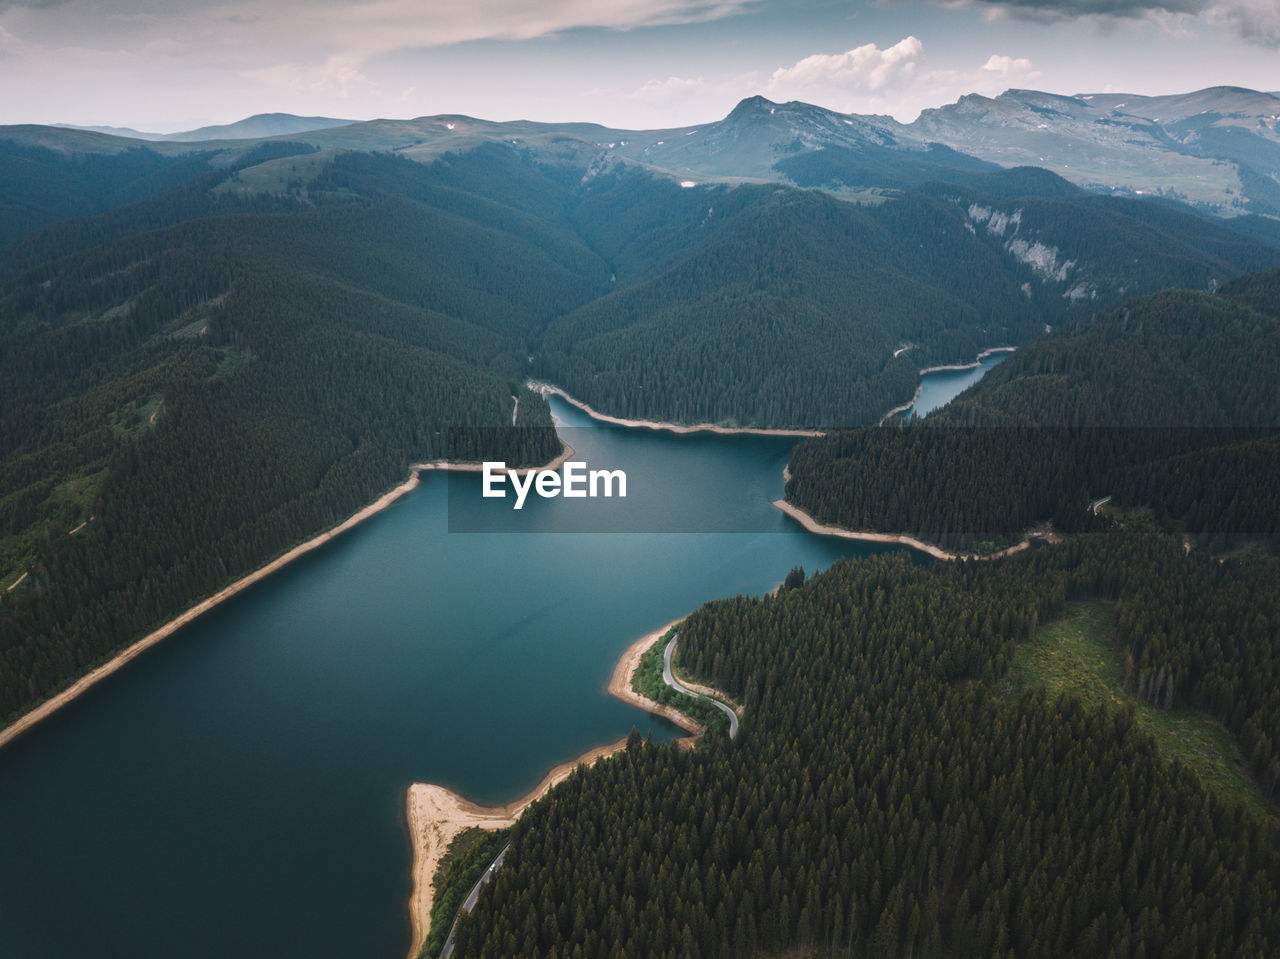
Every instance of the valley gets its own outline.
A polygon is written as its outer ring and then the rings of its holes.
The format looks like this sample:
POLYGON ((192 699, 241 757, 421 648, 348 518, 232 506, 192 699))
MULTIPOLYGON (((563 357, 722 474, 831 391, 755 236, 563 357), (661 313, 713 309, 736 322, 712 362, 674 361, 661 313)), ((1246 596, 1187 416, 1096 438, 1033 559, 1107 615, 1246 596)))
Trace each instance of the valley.
POLYGON ((713 122, 651 129, 448 115, 349 121, 341 98, 308 114, 259 113, 234 123, 0 126, 0 819, 10 823, 0 881, 0 951, 6 956, 400 956, 449 944, 458 957, 1087 957, 1272 955, 1280 941, 1280 439, 1280 95, 1221 85, 1179 95, 973 93, 905 120, 750 94, 713 122))

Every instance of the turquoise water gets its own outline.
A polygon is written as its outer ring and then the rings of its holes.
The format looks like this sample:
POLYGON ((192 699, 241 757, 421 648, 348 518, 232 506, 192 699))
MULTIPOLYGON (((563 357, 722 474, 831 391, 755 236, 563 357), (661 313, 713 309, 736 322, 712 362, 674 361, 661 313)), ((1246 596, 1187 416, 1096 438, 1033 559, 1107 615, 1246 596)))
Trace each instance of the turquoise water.
POLYGON ((419 489, 375 517, 204 616, 0 752, 0 820, 4 834, 0 890, 0 955, 8 959, 61 959, 65 957, 280 957, 401 959, 407 948, 411 855, 403 813, 405 788, 416 779, 441 783, 482 804, 505 801, 527 792, 552 766, 639 728, 662 740, 677 733, 669 724, 610 697, 604 689, 619 654, 632 640, 713 598, 770 591, 796 563, 813 572, 839 559, 901 549, 810 536, 773 509, 792 440, 755 437, 679 436, 599 426, 558 401, 554 411, 571 433, 579 460, 628 472, 627 514, 621 502, 532 499, 516 520, 503 502, 479 497, 479 476, 427 474, 419 489), (553 532, 562 528, 588 528, 605 517, 619 529, 667 529, 673 532, 553 532), (448 532, 453 528, 523 529, 532 532, 448 532))
POLYGON ((1007 351, 983 357, 976 368, 964 370, 938 371, 921 376, 921 393, 914 406, 898 415, 904 418, 910 418, 914 416, 925 416, 930 412, 943 406, 979 380, 992 368, 1011 356, 1007 351))

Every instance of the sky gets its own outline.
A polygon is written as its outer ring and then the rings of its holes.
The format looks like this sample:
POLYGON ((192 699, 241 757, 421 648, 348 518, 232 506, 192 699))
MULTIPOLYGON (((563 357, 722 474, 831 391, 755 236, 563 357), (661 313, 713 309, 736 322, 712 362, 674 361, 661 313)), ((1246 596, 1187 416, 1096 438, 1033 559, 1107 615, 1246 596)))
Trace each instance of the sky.
POLYGON ((497 120, 592 121, 626 129, 677 126, 718 119, 744 97, 760 94, 778 101, 802 100, 845 112, 889 114, 905 122, 970 92, 993 96, 1012 86, 1066 94, 1098 92, 1178 93, 1221 84, 1280 91, 1280 0, 604 0, 0 0, 0 124, 57 122, 171 132, 272 111, 363 120, 457 113, 497 120))

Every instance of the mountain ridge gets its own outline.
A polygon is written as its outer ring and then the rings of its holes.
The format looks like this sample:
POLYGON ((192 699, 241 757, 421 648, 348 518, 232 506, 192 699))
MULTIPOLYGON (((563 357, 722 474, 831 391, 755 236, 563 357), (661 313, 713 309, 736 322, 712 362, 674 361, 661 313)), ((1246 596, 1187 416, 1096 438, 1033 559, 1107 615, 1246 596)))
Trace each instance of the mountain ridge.
POLYGON ((759 95, 744 98, 720 120, 679 127, 633 130, 585 122, 493 121, 456 114, 358 121, 264 113, 231 124, 166 135, 121 136, 111 130, 31 125, 0 127, 0 139, 74 153, 113 153, 141 147, 170 155, 201 149, 237 153, 263 141, 288 137, 320 150, 391 150, 422 161, 489 142, 503 142, 550 154, 576 153, 633 162, 678 178, 699 181, 779 181, 858 196, 895 191, 962 171, 1039 165, 1093 192, 1173 199, 1219 215, 1254 213, 1280 217, 1280 94, 1219 85, 1183 94, 1149 95, 1102 93, 1065 95, 1012 87, 994 98, 971 92, 951 104, 925 110, 909 124, 887 116, 843 113, 800 101, 776 102, 759 95))
POLYGON ((353 124, 361 121, 313 116, 307 117, 286 113, 273 112, 256 114, 231 123, 207 125, 190 130, 168 133, 141 131, 132 128, 96 125, 49 124, 57 128, 85 131, 154 142, 158 141, 187 143, 227 139, 255 139, 308 132, 353 124))

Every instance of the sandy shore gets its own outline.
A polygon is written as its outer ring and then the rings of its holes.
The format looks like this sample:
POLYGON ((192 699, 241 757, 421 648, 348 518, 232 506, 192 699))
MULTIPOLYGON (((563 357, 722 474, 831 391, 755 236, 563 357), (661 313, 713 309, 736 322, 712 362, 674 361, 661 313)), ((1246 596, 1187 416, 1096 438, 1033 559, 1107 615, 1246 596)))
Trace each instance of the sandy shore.
MULTIPOLYGON (((265 578, 301 556, 321 546, 387 507, 418 486, 421 472, 435 470, 479 472, 482 464, 434 462, 411 464, 411 475, 407 480, 329 530, 310 539, 188 609, 175 618, 131 645, 104 664, 83 675, 70 686, 33 709, 0 731, 0 748, 81 695, 94 685, 119 670, 140 655, 214 607, 265 578)), ((562 442, 562 453, 543 469, 557 469, 576 453, 569 445, 562 442)), ((8 588, 15 587, 26 578, 25 574, 8 588)), ((516 473, 527 473, 530 469, 519 469, 516 473)))
POLYGON ((1020 552, 1030 547, 1032 541, 1029 537, 1010 547, 991 554, 953 553, 905 534, 891 534, 849 530, 842 527, 820 524, 800 508, 783 500, 778 500, 772 505, 801 524, 808 531, 817 534, 871 542, 904 544, 942 560, 994 560, 1020 552))
POLYGON ((624 652, 615 668, 607 690, 617 698, 650 712, 661 716, 691 733, 693 737, 677 741, 683 747, 691 747, 696 739, 705 731, 703 726, 670 705, 662 704, 643 696, 632 687, 633 678, 643 655, 674 627, 683 621, 682 617, 638 639, 624 652))
POLYGON ((621 418, 602 413, 573 397, 557 386, 531 380, 527 385, 530 390, 546 395, 556 395, 599 421, 621 426, 682 434, 705 432, 728 435, 750 435, 812 437, 824 435, 822 431, 799 429, 732 427, 714 424, 696 424, 690 425, 667 422, 640 420, 621 418))
MULTIPOLYGON (((434 893, 433 882, 440 860, 453 838, 466 828, 500 829, 512 825, 526 808, 563 780, 580 765, 589 765, 626 747, 626 739, 596 748, 573 760, 555 767, 529 794, 503 806, 481 807, 440 786, 415 782, 408 790, 407 811, 411 840, 414 849, 413 890, 409 904, 413 932, 409 959, 415 959, 427 936, 434 893)), ((642 637, 629 646, 617 663, 607 688, 616 697, 669 720, 692 734, 677 741, 682 748, 691 748, 705 729, 673 707, 653 701, 635 691, 632 686, 633 677, 643 655, 675 626, 683 621, 683 616, 642 637)), ((709 693, 723 699, 724 695, 711 689, 709 693)))
MULTIPOLYGON (((682 617, 639 639, 625 651, 616 666, 608 688, 611 694, 625 701, 641 707, 650 712, 659 714, 699 737, 706 729, 685 714, 669 706, 655 702, 637 692, 633 686, 633 677, 644 654, 673 628, 683 621, 682 617)), ((694 682, 676 673, 673 664, 673 672, 684 686, 705 696, 719 700, 730 706, 741 718, 743 709, 720 690, 694 682)), ((683 739, 678 742, 683 746, 691 746, 695 739, 683 739)))
POLYGON ((407 796, 407 814, 411 841, 414 849, 413 890, 410 901, 412 936, 409 959, 416 959, 429 931, 429 921, 434 895, 433 881, 440 862, 450 843, 460 832, 472 827, 494 830, 512 826, 524 809, 566 778, 580 765, 589 765, 624 748, 626 739, 592 750, 575 760, 557 766, 527 795, 503 806, 481 807, 440 786, 422 783, 411 784, 407 796))

